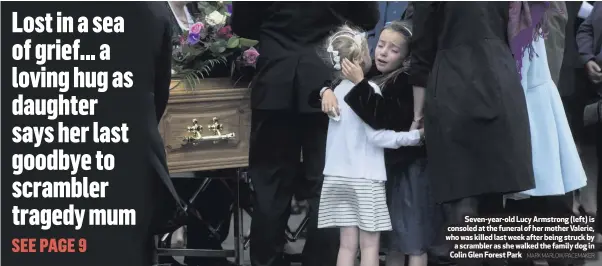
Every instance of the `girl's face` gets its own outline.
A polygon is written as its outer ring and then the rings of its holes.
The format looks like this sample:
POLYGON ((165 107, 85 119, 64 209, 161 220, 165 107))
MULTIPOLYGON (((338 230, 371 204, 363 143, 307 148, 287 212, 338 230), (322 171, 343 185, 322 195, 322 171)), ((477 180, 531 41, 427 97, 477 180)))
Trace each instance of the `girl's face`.
POLYGON ((404 60, 408 54, 408 46, 407 39, 400 33, 390 29, 384 29, 380 35, 377 46, 375 50, 375 64, 380 73, 388 73, 400 68, 404 60))

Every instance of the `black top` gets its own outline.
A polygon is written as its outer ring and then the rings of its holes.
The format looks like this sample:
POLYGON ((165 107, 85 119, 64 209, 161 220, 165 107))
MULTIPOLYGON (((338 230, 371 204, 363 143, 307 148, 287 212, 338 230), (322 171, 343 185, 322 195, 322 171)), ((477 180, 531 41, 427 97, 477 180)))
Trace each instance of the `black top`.
MULTIPOLYGON (((408 75, 402 72, 394 81, 390 82, 381 89, 382 95, 377 94, 374 90, 368 83, 368 79, 380 74, 373 65, 373 67, 364 80, 357 84, 345 97, 345 101, 356 114, 367 124, 376 130, 387 129, 397 131, 409 131, 413 120, 414 113, 413 90, 412 86, 408 82, 408 75)), ((420 146, 402 147, 398 149, 385 149, 385 158, 387 165, 411 162, 417 158, 426 156, 426 150, 424 146, 420 146)))
POLYGON ((414 33, 410 46, 412 55, 409 84, 425 87, 425 136, 428 143, 428 173, 433 185, 433 194, 437 203, 490 193, 508 193, 528 190, 534 187, 529 121, 524 91, 521 85, 516 64, 509 47, 507 33, 509 10, 508 2, 488 1, 466 2, 433 2, 415 1, 412 19, 414 33))
POLYGON ((413 7, 413 2, 411 1, 409 1, 408 4, 401 17, 401 20, 411 20, 413 15, 414 8, 413 7))
POLYGON ((377 2, 325 2, 321 1, 307 2, 238 2, 233 2, 232 26, 235 33, 243 37, 255 39, 260 42, 258 51, 260 55, 257 64, 258 73, 252 86, 251 105, 253 109, 284 110, 293 110, 303 112, 313 112, 320 111, 307 105, 309 94, 332 76, 332 65, 327 65, 323 59, 318 56, 318 51, 322 49, 325 38, 340 25, 344 23, 352 24, 367 30, 372 30, 380 18, 377 2))

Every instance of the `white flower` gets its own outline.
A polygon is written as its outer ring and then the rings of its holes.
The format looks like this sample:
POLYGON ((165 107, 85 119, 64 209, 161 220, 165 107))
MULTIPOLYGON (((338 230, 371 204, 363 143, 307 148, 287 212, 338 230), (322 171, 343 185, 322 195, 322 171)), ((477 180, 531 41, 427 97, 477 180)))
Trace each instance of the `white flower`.
POLYGON ((215 11, 207 15, 205 19, 208 25, 213 26, 225 24, 227 17, 219 12, 220 11, 215 11))

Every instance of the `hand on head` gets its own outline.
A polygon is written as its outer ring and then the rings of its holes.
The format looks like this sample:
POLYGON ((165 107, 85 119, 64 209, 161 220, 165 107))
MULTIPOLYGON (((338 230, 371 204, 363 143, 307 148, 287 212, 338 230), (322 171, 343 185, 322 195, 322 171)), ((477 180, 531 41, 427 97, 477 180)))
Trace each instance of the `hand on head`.
POLYGON ((358 84, 360 82, 364 79, 364 70, 357 63, 353 63, 347 59, 345 58, 342 63, 342 73, 346 79, 347 79, 354 83, 354 84, 358 84))

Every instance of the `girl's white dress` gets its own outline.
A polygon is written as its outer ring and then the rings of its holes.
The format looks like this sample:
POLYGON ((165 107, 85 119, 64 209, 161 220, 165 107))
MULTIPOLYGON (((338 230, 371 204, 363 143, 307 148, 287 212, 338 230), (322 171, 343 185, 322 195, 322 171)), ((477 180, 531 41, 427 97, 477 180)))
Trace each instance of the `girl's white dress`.
POLYGON ((522 78, 521 82, 525 92, 529 117, 531 137, 533 165, 536 188, 519 193, 519 195, 532 196, 562 195, 568 192, 584 187, 587 180, 566 116, 562 101, 557 88, 551 77, 548 64, 544 41, 541 37, 533 42, 534 55, 531 59, 528 52, 524 53, 521 72, 522 78))
MULTIPOLYGON (((385 185, 386 175, 384 156, 384 148, 396 149, 402 146, 411 146, 420 145, 421 140, 420 133, 416 130, 408 132, 397 132, 390 130, 374 130, 360 119, 345 102, 344 98, 354 85, 351 81, 344 80, 334 90, 340 109, 340 117, 338 121, 331 119, 329 123, 326 152, 326 159, 324 172, 325 176, 319 205, 318 228, 335 227, 357 227, 365 231, 377 232, 382 231, 390 231, 392 227, 387 206, 385 185)), ((371 86, 380 94, 380 89, 375 84, 370 82, 371 86)))

